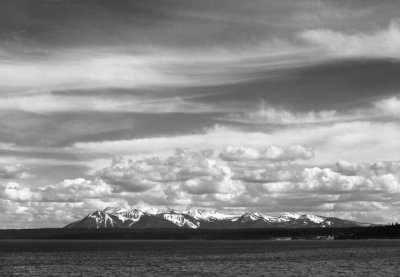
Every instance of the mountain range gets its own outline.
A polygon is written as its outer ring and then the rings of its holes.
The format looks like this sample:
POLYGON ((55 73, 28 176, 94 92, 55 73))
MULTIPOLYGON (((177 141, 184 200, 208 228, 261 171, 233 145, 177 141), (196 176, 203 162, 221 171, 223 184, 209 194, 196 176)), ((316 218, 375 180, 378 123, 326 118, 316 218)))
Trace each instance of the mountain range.
POLYGON ((331 217, 327 217, 308 214, 288 213, 277 216, 271 216, 263 214, 259 212, 245 212, 238 214, 226 214, 214 211, 210 211, 205 209, 196 209, 181 211, 171 209, 143 208, 128 209, 116 207, 107 207, 106 209, 94 211, 82 219, 65 226, 65 228, 131 228, 135 229, 154 228, 166 228, 219 229, 238 229, 261 228, 291 228, 314 227, 355 227, 369 225, 371 224, 362 223, 331 217))

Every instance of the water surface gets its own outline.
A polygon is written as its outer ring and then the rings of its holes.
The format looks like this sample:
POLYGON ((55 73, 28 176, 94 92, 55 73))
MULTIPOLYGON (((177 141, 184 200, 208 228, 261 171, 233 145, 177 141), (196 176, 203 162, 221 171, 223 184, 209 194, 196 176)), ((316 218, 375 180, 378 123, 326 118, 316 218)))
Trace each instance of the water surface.
POLYGON ((400 240, 323 241, 130 241, 56 240, 2 240, 0 244, 0 276, 186 276, 400 276, 400 240))

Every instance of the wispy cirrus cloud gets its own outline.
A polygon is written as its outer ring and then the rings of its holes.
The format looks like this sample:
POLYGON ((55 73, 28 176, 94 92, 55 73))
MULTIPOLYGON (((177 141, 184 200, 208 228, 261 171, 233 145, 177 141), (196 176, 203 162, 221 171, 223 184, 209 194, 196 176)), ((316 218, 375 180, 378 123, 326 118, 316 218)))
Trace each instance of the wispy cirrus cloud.
POLYGON ((119 87, 142 88, 148 86, 158 86, 162 85, 167 86, 172 84, 177 85, 187 82, 182 76, 168 74, 159 69, 162 62, 152 57, 146 58, 140 55, 123 55, 116 53, 112 55, 105 53, 94 54, 95 50, 91 53, 84 52, 82 53, 73 51, 68 55, 49 58, 42 61, 33 60, 13 61, 4 62, 0 70, 0 74, 2 78, 1 86, 3 91, 20 92, 57 90, 68 89, 76 89, 108 87, 119 87))

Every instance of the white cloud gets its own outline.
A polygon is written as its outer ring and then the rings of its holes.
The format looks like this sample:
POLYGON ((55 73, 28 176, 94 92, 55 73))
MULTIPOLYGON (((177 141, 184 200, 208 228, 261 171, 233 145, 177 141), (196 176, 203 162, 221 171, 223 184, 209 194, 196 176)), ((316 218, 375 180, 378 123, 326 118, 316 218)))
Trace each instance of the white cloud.
POLYGON ((287 147, 282 147, 275 145, 271 145, 263 149, 259 150, 251 148, 230 146, 226 147, 220 154, 220 157, 224 160, 229 161, 252 160, 264 160, 279 161, 283 161, 300 160, 298 159, 306 160, 310 159, 314 157, 314 153, 311 148, 307 148, 301 145, 291 145, 287 147))
POLYGON ((315 167, 305 169, 302 173, 301 179, 297 186, 298 189, 302 191, 309 191, 331 193, 341 193, 350 191, 365 190, 370 190, 374 189, 373 184, 363 176, 351 176, 343 175, 328 168, 323 169, 315 167))
POLYGON ((62 89, 74 88, 119 87, 126 87, 137 88, 149 86, 169 85, 183 84, 187 82, 182 76, 170 76, 156 67, 161 64, 153 57, 149 57, 129 55, 97 53, 82 53, 75 51, 62 57, 47 59, 40 61, 10 62, 3 64, 0 70, 0 75, 2 79, 1 87, 7 91, 22 91, 62 89))
POLYGON ((324 124, 328 124, 353 121, 357 121, 370 120, 382 118, 391 118, 396 121, 400 116, 400 100, 399 96, 394 96, 389 98, 385 98, 371 102, 369 106, 355 109, 350 109, 345 112, 339 112, 335 110, 308 111, 302 112, 295 112, 288 110, 283 107, 278 107, 267 104, 263 101, 256 111, 237 113, 232 113, 224 119, 236 122, 258 124, 291 125, 301 125, 324 124))
POLYGON ((392 21, 386 29, 376 30, 375 32, 367 33, 346 34, 341 32, 328 29, 307 30, 301 33, 300 32, 300 37, 311 44, 321 48, 335 55, 347 57, 387 57, 400 58, 400 29, 399 25, 396 21, 392 21))
POLYGON ((48 185, 36 188, 31 188, 27 186, 23 186, 14 182, 10 182, 5 185, 2 185, 2 190, 0 192, 0 198, 17 201, 49 202, 79 202, 85 199, 92 199, 110 196, 112 192, 112 188, 107 184, 101 180, 97 180, 92 181, 79 178, 78 179, 68 180, 68 179, 56 184, 48 185))
POLYGON ((80 95, 54 94, 50 91, 43 91, 39 93, 8 95, 0 98, 0 110, 7 111, 17 110, 40 113, 86 112, 88 111, 99 112, 133 112, 137 113, 144 112, 158 113, 179 112, 195 113, 210 112, 215 112, 216 108, 210 105, 202 105, 201 107, 196 103, 190 102, 190 96, 186 97, 178 96, 168 96, 157 99, 149 99, 141 95, 131 95, 127 98, 113 97, 111 93, 107 96, 96 96, 92 94, 85 95, 84 90, 80 95))
POLYGON ((220 157, 225 160, 229 161, 242 160, 256 160, 260 158, 260 153, 256 149, 244 147, 234 146, 228 146, 220 153, 220 157))
POLYGON ((279 124, 283 125, 292 124, 308 124, 325 122, 330 122, 337 121, 345 119, 344 115, 340 115, 334 110, 313 111, 303 112, 292 112, 282 107, 276 107, 267 104, 263 101, 260 105, 257 110, 245 113, 231 113, 227 119, 234 121, 247 123, 270 124, 279 124))
POLYGON ((117 191, 143 192, 151 189, 157 186, 163 190, 162 186, 170 183, 179 185, 181 190, 194 194, 221 193, 227 193, 231 183, 231 170, 222 163, 218 163, 215 159, 214 151, 210 150, 191 151, 180 149, 176 149, 174 153, 163 159, 156 157, 151 157, 141 160, 124 162, 123 160, 114 160, 110 166, 98 171, 96 176, 117 187, 117 191))
POLYGON ((65 49, 56 53, 51 49, 35 49, 42 54, 39 59, 30 59, 25 56, 20 56, 4 51, 3 55, 7 60, 0 69, 0 75, 2 79, 0 86, 4 92, 50 91, 54 90, 116 87, 121 88, 175 87, 204 84, 221 84, 232 83, 249 79, 247 72, 254 66, 262 66, 268 68, 279 68, 298 62, 299 58, 309 54, 308 50, 278 39, 272 39, 247 48, 235 47, 229 49, 217 47, 209 47, 205 49, 176 50, 165 48, 150 47, 146 49, 102 47, 98 48, 65 49))
POLYGON ((243 166, 243 170, 237 171, 235 173, 234 178, 250 183, 276 183, 296 181, 298 172, 286 166, 279 166, 272 164, 274 165, 267 165, 259 169, 247 168, 243 166))
POLYGON ((4 186, 0 192, 0 196, 1 198, 15 201, 37 201, 41 199, 41 195, 40 194, 33 191, 29 188, 25 187, 21 187, 18 183, 12 182, 10 182, 5 185, 1 185, 4 186))
POLYGON ((38 188, 37 192, 41 195, 42 201, 79 202, 83 199, 92 199, 105 197, 109 196, 112 192, 112 188, 107 184, 101 180, 97 180, 92 181, 79 178, 78 179, 66 180, 56 184, 48 185, 38 188))
POLYGON ((378 113, 389 116, 400 117, 400 99, 397 97, 390 97, 392 98, 388 98, 380 100, 375 102, 374 105, 378 113))

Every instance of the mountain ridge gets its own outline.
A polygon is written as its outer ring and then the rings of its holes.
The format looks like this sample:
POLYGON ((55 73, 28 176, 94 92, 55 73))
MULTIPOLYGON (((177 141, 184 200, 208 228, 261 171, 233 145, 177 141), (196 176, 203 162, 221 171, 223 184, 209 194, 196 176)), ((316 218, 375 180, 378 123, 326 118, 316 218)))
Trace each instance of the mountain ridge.
POLYGON ((257 212, 246 212, 235 214, 226 214, 205 209, 196 209, 180 211, 171 209, 159 209, 151 207, 127 209, 120 207, 108 207, 103 210, 97 210, 91 213, 82 219, 67 225, 63 228, 130 228, 134 229, 153 228, 179 228, 202 229, 237 229, 260 228, 273 228, 330 227, 356 227, 370 225, 372 224, 363 223, 332 217, 328 217, 310 214, 288 213, 277 216, 272 216, 257 212))

